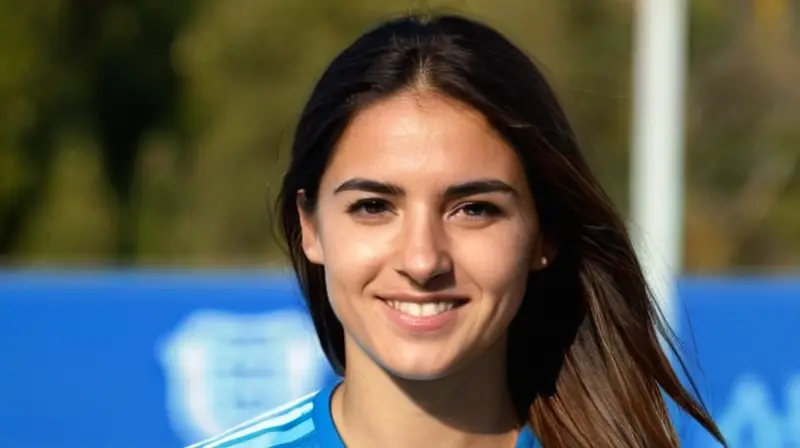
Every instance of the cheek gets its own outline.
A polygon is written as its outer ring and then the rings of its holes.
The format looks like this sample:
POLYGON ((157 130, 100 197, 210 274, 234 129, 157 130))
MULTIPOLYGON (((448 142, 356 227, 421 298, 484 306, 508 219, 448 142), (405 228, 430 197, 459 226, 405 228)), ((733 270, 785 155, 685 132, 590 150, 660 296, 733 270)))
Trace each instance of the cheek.
POLYGON ((459 264, 472 281, 486 294, 498 299, 503 299, 508 297, 521 298, 528 276, 533 249, 531 234, 515 229, 498 229, 498 231, 484 234, 458 238, 456 244, 459 264))
POLYGON ((367 232, 357 230, 341 221, 329 220, 328 225, 321 229, 320 238, 324 255, 326 278, 331 296, 335 300, 360 292, 375 277, 382 267, 385 256, 385 245, 378 236, 367 232))

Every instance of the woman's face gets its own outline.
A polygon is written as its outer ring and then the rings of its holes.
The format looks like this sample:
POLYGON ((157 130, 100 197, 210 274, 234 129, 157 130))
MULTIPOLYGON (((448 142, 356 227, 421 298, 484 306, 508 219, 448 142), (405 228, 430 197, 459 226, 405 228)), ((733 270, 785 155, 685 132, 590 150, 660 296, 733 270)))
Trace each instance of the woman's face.
POLYGON ((311 214, 301 212, 304 252, 312 262, 324 265, 328 292, 334 311, 345 328, 348 353, 358 350, 395 375, 406 379, 431 379, 443 377, 491 350, 505 349, 500 342, 521 303, 529 271, 542 266, 542 243, 533 199, 518 157, 476 110, 441 95, 406 93, 379 102, 359 113, 341 138, 321 182, 316 210, 311 214))

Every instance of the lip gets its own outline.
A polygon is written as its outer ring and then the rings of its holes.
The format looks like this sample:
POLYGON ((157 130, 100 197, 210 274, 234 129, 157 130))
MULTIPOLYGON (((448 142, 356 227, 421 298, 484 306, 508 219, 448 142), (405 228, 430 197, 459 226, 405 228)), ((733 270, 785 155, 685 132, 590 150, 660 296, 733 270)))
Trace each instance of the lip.
POLYGON ((380 300, 387 301, 416 302, 416 303, 437 302, 447 301, 466 302, 470 299, 465 295, 447 294, 419 294, 397 293, 393 293, 391 294, 384 294, 377 296, 380 300))
POLYGON ((386 301, 400 301, 421 303, 441 301, 452 301, 465 302, 469 300, 463 296, 436 294, 417 295, 403 294, 389 294, 377 297, 382 300, 381 306, 389 320, 396 328, 407 334, 420 335, 428 335, 447 332, 454 327, 460 314, 464 308, 462 304, 435 316, 414 316, 403 313, 389 305, 386 301))

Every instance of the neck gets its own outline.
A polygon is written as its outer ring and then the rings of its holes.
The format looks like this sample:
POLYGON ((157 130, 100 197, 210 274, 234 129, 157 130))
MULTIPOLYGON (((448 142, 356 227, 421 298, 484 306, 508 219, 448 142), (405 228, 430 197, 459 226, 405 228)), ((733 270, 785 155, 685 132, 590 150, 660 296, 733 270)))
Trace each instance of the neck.
POLYGON ((359 349, 352 340, 346 340, 347 370, 355 374, 345 374, 345 379, 334 395, 332 405, 333 417, 348 447, 380 446, 385 448, 417 446, 458 447, 513 447, 519 430, 506 382, 505 340, 498 341, 497 346, 488 350, 485 356, 475 360, 452 375, 436 380, 406 380, 395 377, 380 367, 359 349))

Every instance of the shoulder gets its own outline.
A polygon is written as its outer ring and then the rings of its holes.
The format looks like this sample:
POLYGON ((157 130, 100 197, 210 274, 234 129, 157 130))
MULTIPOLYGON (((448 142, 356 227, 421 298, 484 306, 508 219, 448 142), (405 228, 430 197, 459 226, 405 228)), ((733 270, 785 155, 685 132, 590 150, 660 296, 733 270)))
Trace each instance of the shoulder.
POLYGON ((230 447, 243 448, 253 446, 264 448, 279 446, 284 447, 304 447, 315 446, 313 440, 315 430, 313 416, 315 397, 321 392, 315 392, 255 417, 218 435, 192 445, 186 448, 225 448, 230 447))

